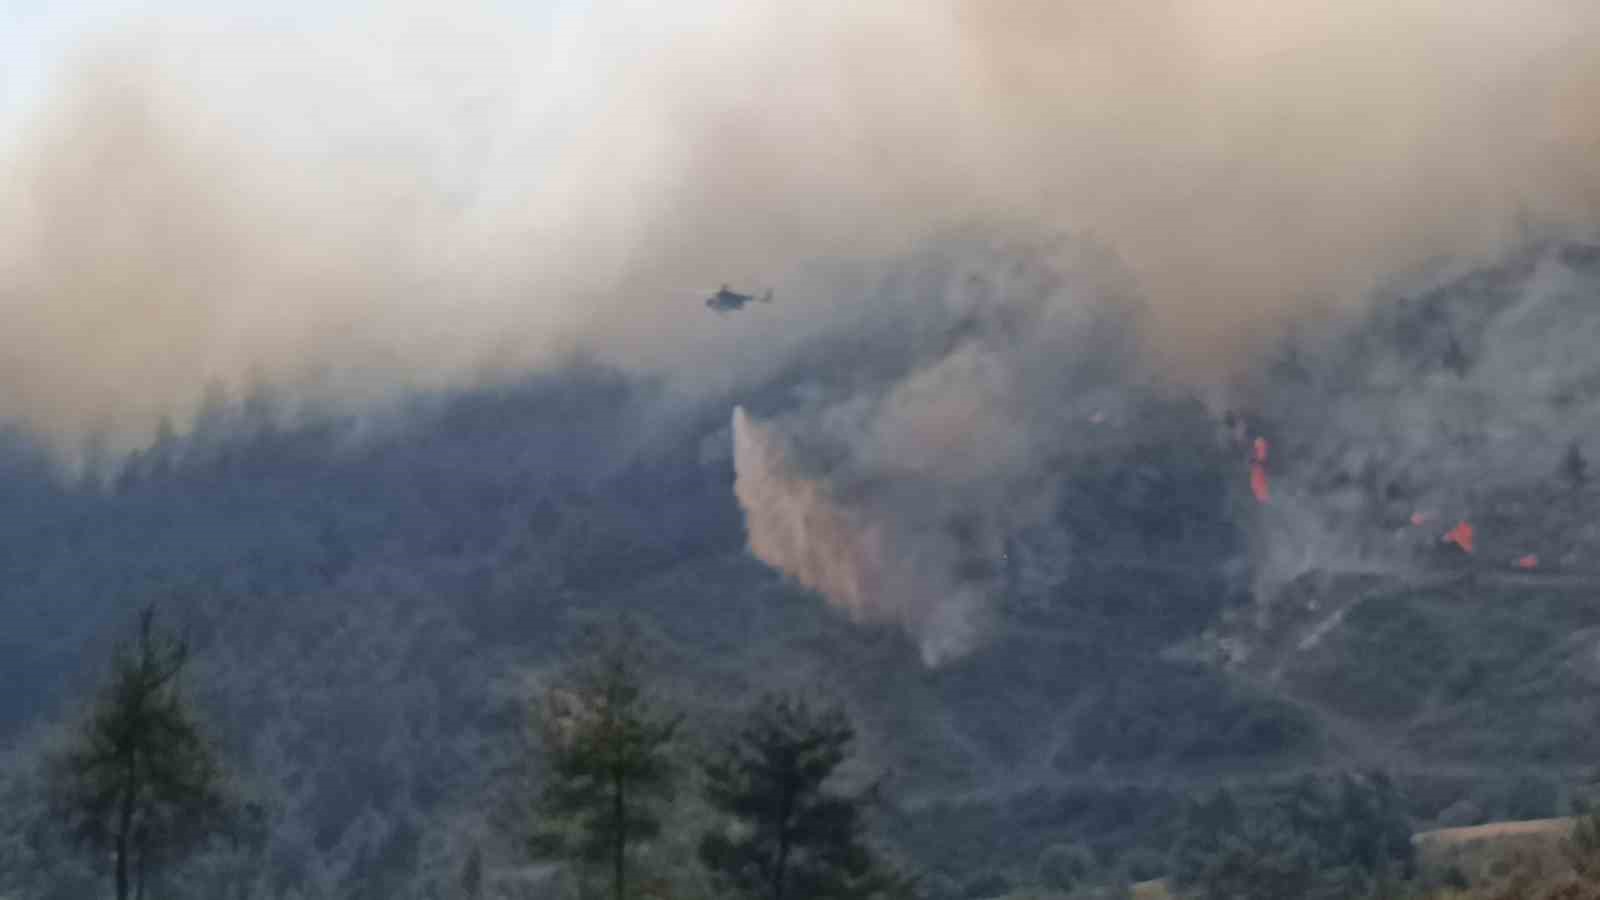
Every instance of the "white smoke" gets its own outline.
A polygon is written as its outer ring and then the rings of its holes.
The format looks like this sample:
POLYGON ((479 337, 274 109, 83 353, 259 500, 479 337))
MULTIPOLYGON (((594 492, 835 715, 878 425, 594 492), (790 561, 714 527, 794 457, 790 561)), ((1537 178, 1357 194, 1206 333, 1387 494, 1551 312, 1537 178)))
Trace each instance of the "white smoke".
POLYGON ((1497 250, 1526 218, 1587 226, 1599 208, 1600 8, 1590 2, 1306 0, 1241 6, 1236 0, 888 0, 789 4, 768 0, 595 3, 546 23, 493 6, 411 0, 290 26, 219 12, 134 22, 76 54, 36 114, 18 124, 0 153, 0 419, 23 422, 68 449, 97 431, 124 448, 148 441, 167 417, 181 430, 213 383, 236 395, 263 381, 360 406, 411 387, 468 383, 547 365, 577 350, 695 384, 719 371, 762 365, 795 334, 816 331, 847 302, 796 275, 808 260, 893 253, 954 221, 1005 219, 1093 233, 1123 256, 1150 302, 1144 328, 1163 365, 1191 379, 1222 381, 1253 364, 1250 352, 1308 307, 1358 298, 1379 274, 1436 254, 1497 250), (697 292, 723 283, 780 290, 761 321, 707 322, 697 292))
POLYGON ((1292 558, 1286 539, 1297 533, 1321 568, 1334 545, 1371 567, 1412 560, 1417 552, 1439 547, 1440 536, 1464 519, 1477 525, 1480 553, 1500 566, 1526 553, 1579 566, 1593 551, 1593 536, 1586 533, 1588 494, 1561 471, 1568 453, 1592 460, 1600 451, 1592 437, 1600 426, 1600 365, 1588 349, 1600 333, 1600 249, 1560 246, 1514 254, 1498 265, 1419 288, 1342 333, 1308 342, 1293 368, 1265 370, 1259 384, 1259 410, 1283 435, 1274 444, 1274 457, 1285 462, 1283 488, 1304 505, 1298 528, 1277 529, 1269 535, 1275 553, 1292 558), (1527 507, 1529 497, 1542 498, 1537 509, 1527 507))
POLYGON ((832 484, 799 472, 781 436, 773 428, 752 422, 742 409, 736 408, 733 417, 737 497, 746 514, 749 550, 759 558, 827 598, 859 622, 894 624, 903 628, 916 640, 926 664, 935 665, 969 650, 976 641, 984 597, 981 588, 959 583, 942 569, 949 565, 948 548, 899 533, 906 525, 893 519, 889 510, 845 506, 831 494, 832 484))
POLYGON ((869 339, 873 347, 916 349, 872 380, 850 379, 843 390, 818 389, 809 400, 767 422, 735 409, 733 427, 737 498, 745 512, 750 551, 860 620, 900 625, 910 633, 930 665, 961 655, 978 644, 992 601, 1002 589, 1007 538, 1051 516, 1058 481, 1074 456, 1115 439, 1116 428, 1103 420, 1137 370, 1136 309, 1123 292, 1114 261, 1075 241, 1049 248, 991 243, 955 236, 937 250, 909 259, 875 300, 877 309, 904 314, 904 326, 891 315, 869 339), (910 321, 943 323, 921 342, 910 333, 910 321))
MULTIPOLYGON (((1600 212, 1600 5, 1578 0, 1283 0, 886 0, 602 2, 546 28, 482 5, 414 0, 313 30, 275 30, 214 17, 144 22, 87 51, 0 155, 0 423, 21 422, 69 454, 97 434, 119 449, 149 443, 169 418, 181 432, 214 385, 236 396, 263 382, 298 397, 364 408, 411 390, 511 377, 581 354, 667 378, 689 394, 739 383, 850 320, 896 329, 854 373, 823 378, 802 408, 737 426, 740 491, 756 553, 862 618, 904 625, 937 660, 976 641, 1004 538, 1046 515, 1061 470, 1082 449, 1117 437, 1099 424, 1124 388, 1179 382, 1218 390, 1260 366, 1259 350, 1309 311, 1356 306, 1383 275, 1433 257, 1493 254, 1518 240, 1527 221, 1589 229, 1600 212), (888 259, 956 223, 1003 221, 1032 236, 1088 232, 1122 259, 1120 270, 1037 251, 918 271, 882 289, 843 290, 806 272, 812 261, 888 259), (700 302, 718 283, 778 291, 774 305, 719 321, 700 302)), ((1425 401, 1470 419, 1484 398, 1440 389, 1425 401)), ((1333 405, 1330 420, 1364 415, 1333 405)))

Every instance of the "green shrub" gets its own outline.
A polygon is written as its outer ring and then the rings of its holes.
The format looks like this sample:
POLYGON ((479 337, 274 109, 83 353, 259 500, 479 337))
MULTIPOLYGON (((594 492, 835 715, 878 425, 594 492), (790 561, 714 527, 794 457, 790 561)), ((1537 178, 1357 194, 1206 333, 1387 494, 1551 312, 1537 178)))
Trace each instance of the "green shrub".
POLYGON ((1053 891, 1064 892, 1069 891, 1083 883, 1096 868, 1096 861, 1093 853, 1084 846, 1076 844, 1055 844, 1041 853, 1037 862, 1036 879, 1039 885, 1053 891))

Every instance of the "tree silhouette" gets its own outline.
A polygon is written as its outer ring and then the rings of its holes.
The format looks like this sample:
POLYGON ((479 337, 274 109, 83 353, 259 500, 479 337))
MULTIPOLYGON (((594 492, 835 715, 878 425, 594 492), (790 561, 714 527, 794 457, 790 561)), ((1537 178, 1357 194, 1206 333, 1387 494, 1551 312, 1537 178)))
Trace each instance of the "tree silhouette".
POLYGON ((546 781, 540 800, 541 821, 528 844, 535 858, 562 858, 609 869, 613 900, 624 900, 629 894, 628 856, 634 847, 659 835, 661 824, 655 807, 672 793, 675 772, 669 754, 681 719, 657 713, 646 696, 637 670, 638 642, 632 631, 621 630, 590 633, 586 641, 592 648, 544 698, 539 723, 546 754, 546 781))
POLYGON ((825 900, 829 898, 865 898, 890 894, 905 886, 904 881, 883 864, 865 842, 863 813, 867 798, 833 793, 825 785, 848 757, 855 731, 841 710, 815 711, 804 699, 778 696, 766 698, 751 711, 734 738, 706 767, 706 796, 710 805, 730 818, 736 827, 711 829, 701 838, 700 859, 722 885, 740 896, 765 900, 825 900))
POLYGON ((103 857, 108 851, 112 856, 117 900, 143 896, 148 879, 159 866, 177 862, 211 836, 228 829, 232 805, 224 789, 218 759, 179 689, 179 680, 190 658, 187 642, 156 630, 153 607, 141 612, 137 643, 117 649, 111 678, 68 747, 51 760, 51 803, 69 835, 80 845, 103 857))
POLYGON ((1588 465, 1578 441, 1571 441, 1561 463, 1562 474, 1573 486, 1580 486, 1586 484, 1588 465))

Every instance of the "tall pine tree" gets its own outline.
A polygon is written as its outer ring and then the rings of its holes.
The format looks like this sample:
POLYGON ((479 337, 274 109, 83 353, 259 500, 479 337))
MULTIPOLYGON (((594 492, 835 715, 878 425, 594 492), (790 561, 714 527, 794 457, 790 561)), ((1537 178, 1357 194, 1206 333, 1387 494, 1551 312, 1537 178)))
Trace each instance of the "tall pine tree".
POLYGON ((210 836, 229 829, 232 804, 225 792, 218 759, 179 689, 179 680, 190 658, 185 641, 156 629, 153 608, 142 611, 137 642, 116 651, 111 681, 90 711, 74 741, 52 760, 51 782, 54 810, 73 838, 101 858, 111 854, 117 900, 144 896, 146 884, 158 865, 175 863, 210 836))
POLYGON ((670 797, 675 779, 670 751, 681 719, 660 713, 647 698, 638 669, 638 637, 629 630, 589 633, 589 653, 569 670, 565 679, 546 693, 539 722, 545 750, 545 782, 540 804, 541 820, 528 845, 536 858, 565 859, 608 872, 612 900, 625 900, 630 894, 629 860, 635 848, 660 834, 659 804, 670 797))
POLYGON ((904 889, 906 883, 881 862, 865 841, 864 798, 829 791, 828 782, 849 755, 855 731, 842 710, 817 710, 800 698, 774 695, 758 704, 723 751, 706 765, 706 796, 711 806, 727 816, 735 827, 711 829, 701 838, 700 859, 722 885, 740 896, 765 900, 841 900, 887 896, 904 889))

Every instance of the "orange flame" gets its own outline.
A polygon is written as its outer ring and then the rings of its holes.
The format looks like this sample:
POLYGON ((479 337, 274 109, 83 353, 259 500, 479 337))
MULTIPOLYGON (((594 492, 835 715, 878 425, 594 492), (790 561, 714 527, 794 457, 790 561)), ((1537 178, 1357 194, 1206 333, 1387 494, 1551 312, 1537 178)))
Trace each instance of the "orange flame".
POLYGON ((1475 533, 1472 525, 1464 520, 1443 537, 1446 542, 1454 543, 1467 553, 1473 553, 1475 544, 1475 533))
POLYGON ((1252 462, 1251 467, 1251 489, 1257 501, 1263 504, 1270 502, 1270 494, 1268 478, 1264 466, 1259 462, 1252 462))
POLYGON ((1253 494, 1258 503, 1264 504, 1270 502, 1270 494, 1269 483, 1265 465, 1268 457, 1269 445, 1267 439, 1263 437, 1256 437, 1253 442, 1252 447, 1250 483, 1253 494))
POLYGON ((1521 569, 1530 570, 1538 568, 1539 562, 1537 555, 1533 554, 1528 554, 1522 556, 1515 560, 1515 565, 1521 569))

